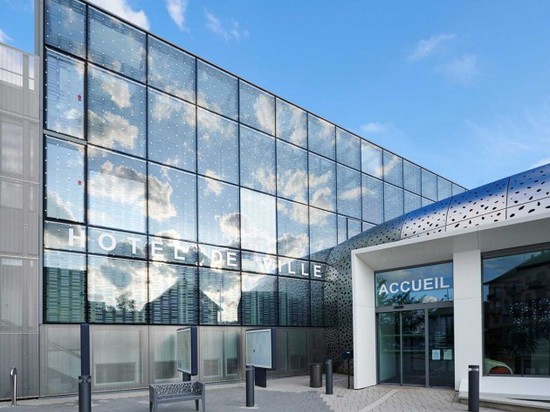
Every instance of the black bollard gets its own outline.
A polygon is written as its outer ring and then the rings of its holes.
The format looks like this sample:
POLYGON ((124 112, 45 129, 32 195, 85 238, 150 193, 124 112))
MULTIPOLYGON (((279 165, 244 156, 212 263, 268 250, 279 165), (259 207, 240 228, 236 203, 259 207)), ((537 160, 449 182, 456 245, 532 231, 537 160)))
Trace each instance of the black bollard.
POLYGON ((332 361, 331 359, 327 359, 325 364, 326 370, 326 394, 329 395, 333 394, 333 378, 332 361))
POLYGON ((255 373, 254 366, 247 366, 246 369, 246 407, 254 407, 254 389, 255 373))
POLYGON ((80 330, 81 362, 81 376, 79 376, 79 412, 92 412, 91 399, 91 387, 90 364, 90 345, 89 324, 81 324, 80 330))
POLYGON ((479 412, 479 365, 469 365, 468 382, 468 411, 475 412, 479 412))

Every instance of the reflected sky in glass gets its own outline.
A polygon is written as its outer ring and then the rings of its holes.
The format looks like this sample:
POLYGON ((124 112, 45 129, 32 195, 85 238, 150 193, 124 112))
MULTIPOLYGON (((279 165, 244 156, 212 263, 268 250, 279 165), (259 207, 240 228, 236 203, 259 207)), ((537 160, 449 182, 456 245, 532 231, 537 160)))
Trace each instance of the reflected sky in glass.
POLYGON ((240 91, 239 95, 240 101, 240 113, 239 120, 243 123, 269 134, 273 135, 275 128, 275 100, 273 96, 245 82, 240 81, 240 91))
POLYGON ((241 247, 245 249, 273 254, 276 253, 276 208, 275 197, 245 189, 241 189, 241 247))
POLYGON ((285 256, 300 258, 307 256, 309 252, 308 213, 308 207, 304 205, 279 199, 277 203, 278 242, 278 253, 285 256))
POLYGON ((104 150, 88 147, 88 220, 90 224, 139 232, 144 233, 146 217, 145 192, 146 181, 145 162, 104 150))
POLYGON ((278 196, 297 201, 307 203, 308 197, 308 183, 307 160, 307 151, 277 140, 277 188, 278 196))
POLYGON ((126 80, 119 76, 113 75, 103 70, 90 66, 88 88, 89 95, 88 116, 88 140, 92 143, 105 147, 121 151, 141 157, 145 157, 145 113, 143 109, 145 105, 145 87, 137 83, 126 80))
POLYGON ((275 139, 269 136, 241 126, 240 131, 240 150, 241 172, 241 185, 272 194, 275 194, 275 139))

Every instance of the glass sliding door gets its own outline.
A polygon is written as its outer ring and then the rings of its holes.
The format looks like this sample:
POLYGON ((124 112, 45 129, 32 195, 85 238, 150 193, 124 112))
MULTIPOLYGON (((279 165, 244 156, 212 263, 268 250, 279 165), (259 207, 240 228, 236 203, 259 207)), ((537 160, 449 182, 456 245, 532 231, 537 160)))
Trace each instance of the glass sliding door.
POLYGON ((407 385, 426 385, 426 360, 425 351, 426 347, 425 342, 425 310, 417 310, 400 312, 401 316, 402 331, 401 335, 402 341, 402 384, 407 385))
POLYGON ((449 387, 454 385, 454 321, 453 308, 446 308, 428 309, 429 335, 429 382, 430 386, 442 386, 449 387))
POLYGON ((379 331, 379 383, 401 383, 401 331, 400 312, 392 312, 390 313, 380 313, 378 317, 379 331))

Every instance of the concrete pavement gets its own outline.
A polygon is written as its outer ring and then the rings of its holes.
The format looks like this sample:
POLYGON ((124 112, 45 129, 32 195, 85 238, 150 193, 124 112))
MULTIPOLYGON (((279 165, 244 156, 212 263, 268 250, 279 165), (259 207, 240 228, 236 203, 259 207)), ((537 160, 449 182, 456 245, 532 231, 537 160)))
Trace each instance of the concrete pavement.
MULTIPOLYGON (((393 386, 376 386, 360 390, 347 389, 347 377, 343 375, 334 375, 334 390, 332 395, 325 395, 325 388, 309 388, 309 376, 302 376, 268 380, 267 388, 255 387, 255 406, 246 408, 245 382, 226 384, 208 384, 206 391, 206 410, 210 412, 243 412, 247 411, 276 412, 391 412, 405 411, 409 412, 424 411, 467 411, 467 406, 458 402, 456 392, 449 389, 416 388, 393 386)), ((92 398, 92 411, 97 412, 149 412, 148 391, 121 392, 94 394, 92 398)), ((18 401, 18 408, 10 408, 10 402, 0 402, 0 410, 7 408, 17 412, 78 412, 78 397, 71 396, 22 400, 18 401)), ((194 401, 183 401, 159 406, 159 412, 190 412, 195 410, 194 401)), ((483 408, 479 411, 495 411, 504 409, 483 408)))

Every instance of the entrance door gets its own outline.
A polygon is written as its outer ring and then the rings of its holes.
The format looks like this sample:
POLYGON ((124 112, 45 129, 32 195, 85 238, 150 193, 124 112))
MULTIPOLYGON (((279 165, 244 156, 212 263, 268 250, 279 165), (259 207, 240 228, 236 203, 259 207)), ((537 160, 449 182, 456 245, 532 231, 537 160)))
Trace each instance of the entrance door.
POLYGON ((454 386, 454 353, 453 308, 448 306, 443 308, 428 308, 382 312, 378 314, 379 362, 378 366, 379 382, 406 385, 435 386, 454 386))

